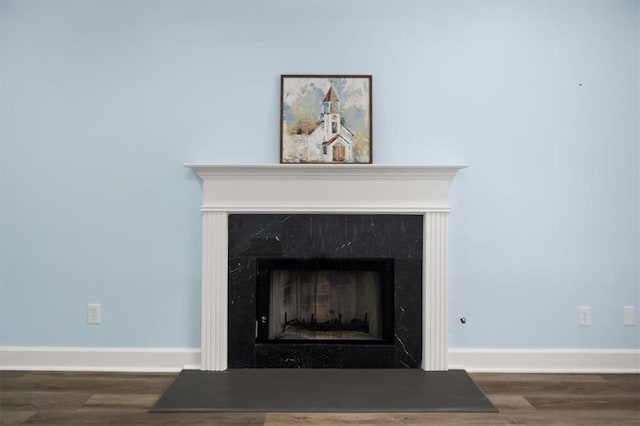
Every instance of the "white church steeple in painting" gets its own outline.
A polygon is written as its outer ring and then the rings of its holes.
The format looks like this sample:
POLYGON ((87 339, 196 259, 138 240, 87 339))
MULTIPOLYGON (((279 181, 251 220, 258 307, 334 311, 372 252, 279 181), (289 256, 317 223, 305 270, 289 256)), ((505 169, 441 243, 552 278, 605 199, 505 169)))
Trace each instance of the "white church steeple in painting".
POLYGON ((323 111, 320 117, 323 121, 324 141, 327 141, 340 132, 341 117, 340 116, 340 102, 332 83, 323 101, 323 111))
POLYGON ((353 133, 343 126, 341 116, 340 101, 333 86, 333 81, 323 100, 321 118, 322 125, 318 129, 322 129, 323 136, 322 145, 322 162, 352 162, 352 145, 353 133))

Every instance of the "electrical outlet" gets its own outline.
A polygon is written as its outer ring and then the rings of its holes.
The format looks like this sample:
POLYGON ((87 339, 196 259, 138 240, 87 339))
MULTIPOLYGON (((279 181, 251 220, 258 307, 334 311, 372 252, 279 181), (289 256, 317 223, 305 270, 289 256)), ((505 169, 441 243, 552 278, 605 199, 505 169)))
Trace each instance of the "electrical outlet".
POLYGON ((636 325, 636 307, 634 306, 623 306, 623 325, 631 327, 636 325))
POLYGON ((590 327, 591 325, 591 307, 588 307, 583 306, 579 307, 579 325, 582 327, 590 327))
POLYGON ((591 307, 582 306, 580 307, 579 308, 579 325, 582 327, 587 327, 591 326, 591 307))
POLYGON ((99 304, 88 304, 87 309, 87 323, 90 324, 100 324, 101 320, 101 305, 99 304))

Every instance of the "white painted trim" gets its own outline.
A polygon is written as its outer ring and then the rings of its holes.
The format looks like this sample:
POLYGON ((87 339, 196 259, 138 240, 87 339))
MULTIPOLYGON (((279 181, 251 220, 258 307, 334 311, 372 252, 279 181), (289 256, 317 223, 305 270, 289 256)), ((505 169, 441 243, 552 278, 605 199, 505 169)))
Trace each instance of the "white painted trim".
POLYGON ((94 347, 6 347, 0 347, 0 370, 74 371, 131 372, 176 372, 186 368, 200 368, 200 348, 116 348, 94 347))
POLYGON ((515 373, 594 373, 604 374, 611 373, 640 373, 640 349, 449 349, 449 369, 464 369, 470 372, 515 373))
POLYGON ((411 214, 420 215, 426 213, 446 213, 450 212, 450 208, 423 208, 416 206, 407 206, 402 208, 392 207, 378 207, 374 212, 371 208, 353 207, 349 208, 325 207, 301 208, 297 207, 279 208, 267 207, 245 207, 241 208, 230 206, 220 206, 216 207, 202 207, 200 212, 248 213, 246 214, 255 213, 302 214, 306 213, 313 214, 327 213, 328 214, 360 214, 364 213, 369 214, 411 214))
POLYGON ((247 165, 217 165, 188 163, 184 166, 194 169, 202 178, 209 177, 221 178, 233 177, 233 179, 298 179, 354 179, 377 180, 417 178, 421 179, 446 180, 451 181, 459 170, 466 167, 465 165, 427 165, 355 164, 269 164, 247 165))
POLYGON ((403 166, 381 165, 259 165, 235 166, 192 164, 186 164, 203 179, 202 200, 202 210, 232 213, 247 212, 291 212, 326 213, 330 212, 413 213, 448 210, 450 185, 455 175, 463 166, 403 166))
POLYGON ((218 371, 227 369, 228 339, 228 214, 224 212, 202 212, 202 253, 203 257, 202 268, 201 340, 202 344, 202 369, 218 371))
POLYGON ((423 288, 423 299, 422 308, 423 320, 422 327, 423 331, 422 368, 428 371, 436 371, 447 370, 448 366, 446 307, 447 305, 446 292, 446 255, 447 225, 448 213, 436 213, 430 212, 423 216, 423 268, 422 272, 423 288))
MULTIPOLYGON (((0 370, 72 371, 131 372, 177 372, 184 368, 200 369, 200 348, 123 348, 61 347, 0 347, 0 370)), ((640 349, 450 349, 448 353, 449 369, 465 369, 470 372, 515 373, 588 373, 595 374, 640 373, 640 349)))

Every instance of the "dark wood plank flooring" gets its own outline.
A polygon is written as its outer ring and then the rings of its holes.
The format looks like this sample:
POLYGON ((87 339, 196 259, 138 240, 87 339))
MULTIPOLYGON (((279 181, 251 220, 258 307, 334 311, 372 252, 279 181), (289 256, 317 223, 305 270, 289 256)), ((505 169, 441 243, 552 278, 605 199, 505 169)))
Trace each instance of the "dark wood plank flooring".
POLYGON ((0 424, 85 425, 262 425, 268 426, 301 424, 308 425, 333 425, 337 424, 358 425, 501 425, 514 424, 537 425, 640 425, 640 375, 568 375, 546 374, 472 374, 474 379, 501 412, 496 414, 366 413, 213 413, 149 414, 148 410, 174 378, 175 374, 81 373, 69 372, 6 372, 0 372, 0 424))

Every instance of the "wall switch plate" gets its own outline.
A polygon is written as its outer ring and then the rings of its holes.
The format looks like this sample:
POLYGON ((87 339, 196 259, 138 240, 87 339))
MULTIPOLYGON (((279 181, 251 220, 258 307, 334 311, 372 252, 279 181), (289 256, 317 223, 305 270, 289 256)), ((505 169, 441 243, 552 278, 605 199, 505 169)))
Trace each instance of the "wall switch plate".
POLYGON ((582 306, 580 307, 579 308, 579 325, 582 327, 590 327, 591 325, 591 307, 582 306))
POLYGON ((636 324, 636 307, 634 306, 623 306, 623 325, 626 326, 635 326, 636 324))
POLYGON ((100 324, 101 320, 101 308, 100 304, 88 304, 87 307, 87 323, 90 324, 100 324))

